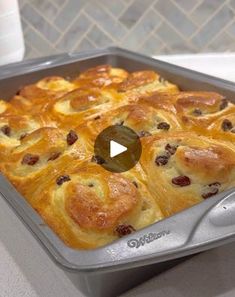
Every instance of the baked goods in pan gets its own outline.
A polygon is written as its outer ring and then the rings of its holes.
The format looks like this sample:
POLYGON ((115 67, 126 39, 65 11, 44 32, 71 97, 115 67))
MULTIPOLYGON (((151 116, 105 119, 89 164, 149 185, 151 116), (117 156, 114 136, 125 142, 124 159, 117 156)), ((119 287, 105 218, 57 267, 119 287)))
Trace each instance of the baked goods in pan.
POLYGON ((167 135, 157 135, 143 139, 143 151, 140 163, 148 177, 147 181, 147 185, 150 192, 155 198, 161 208, 164 215, 168 216, 195 204, 224 190, 235 186, 235 147, 227 142, 199 135, 192 132, 182 132, 178 133, 171 133, 167 135))
POLYGON ((136 172, 135 183, 133 183, 131 176, 111 173, 95 163, 86 160, 86 162, 77 164, 76 162, 65 170, 62 175, 58 175, 55 180, 51 179, 44 198, 48 202, 46 206, 39 202, 37 209, 39 212, 67 244, 77 247, 92 248, 106 244, 118 237, 129 233, 153 223, 163 218, 162 213, 156 201, 149 193, 146 186, 138 177, 136 172))
POLYGON ((56 76, 44 78, 33 84, 25 86, 8 102, 0 100, 0 170, 12 183, 44 220, 68 246, 81 249, 88 249, 100 247, 128 234, 145 227, 208 198, 212 199, 218 193, 234 186, 235 180, 235 159, 234 132, 235 126, 234 105, 220 93, 196 91, 180 91, 178 87, 151 70, 136 71, 131 73, 119 68, 114 68, 109 65, 102 65, 84 71, 72 80, 56 76), (94 142, 100 132, 111 125, 121 125, 129 127, 139 135, 142 145, 142 155, 137 165, 128 171, 119 173, 109 172, 100 166, 100 161, 94 154, 94 142))

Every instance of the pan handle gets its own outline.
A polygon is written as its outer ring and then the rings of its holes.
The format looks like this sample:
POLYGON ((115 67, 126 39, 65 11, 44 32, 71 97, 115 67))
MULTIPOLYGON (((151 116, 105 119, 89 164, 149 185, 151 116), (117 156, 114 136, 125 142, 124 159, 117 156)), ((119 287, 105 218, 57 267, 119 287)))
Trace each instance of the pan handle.
POLYGON ((119 259, 119 264, 123 261, 130 261, 134 266, 140 261, 142 266, 144 261, 147 264, 160 262, 192 254, 211 248, 216 247, 230 241, 235 240, 235 189, 230 190, 219 194, 189 209, 183 211, 173 216, 154 224, 149 227, 122 238, 122 239, 112 244, 106 248, 109 255, 115 255, 115 259, 119 259))

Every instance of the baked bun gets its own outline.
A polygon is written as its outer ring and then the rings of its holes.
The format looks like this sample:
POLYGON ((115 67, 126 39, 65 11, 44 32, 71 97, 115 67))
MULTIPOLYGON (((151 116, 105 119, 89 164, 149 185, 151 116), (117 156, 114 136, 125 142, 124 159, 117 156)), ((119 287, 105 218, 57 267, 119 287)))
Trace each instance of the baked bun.
POLYGON ((130 128, 138 134, 140 138, 152 135, 163 132, 166 133, 173 131, 181 130, 181 127, 176 116, 164 110, 153 108, 152 106, 139 104, 128 104, 107 112, 105 113, 100 113, 95 117, 91 120, 86 122, 79 127, 76 128, 87 138, 87 142, 91 143, 93 147, 95 140, 99 133, 109 126, 115 125, 126 126, 130 128))
POLYGON ((209 125, 218 118, 234 110, 234 105, 227 100, 223 95, 213 92, 181 92, 175 96, 175 103, 177 110, 178 114, 181 118, 183 124, 186 129, 195 129, 199 131, 203 129, 207 129, 208 125, 209 125))
POLYGON ((232 144, 234 144, 235 136, 235 111, 234 109, 232 113, 229 113, 218 118, 208 126, 208 134, 211 135, 216 138, 221 138, 224 140, 231 141, 232 144))
POLYGON ((169 216, 177 212, 193 205, 222 191, 229 189, 235 185, 235 149, 229 143, 207 138, 190 132, 154 136, 143 139, 143 150, 141 160, 141 164, 148 178, 147 184, 150 192, 155 197, 161 208, 165 216, 169 216))
POLYGON ((107 65, 100 65, 80 73, 73 80, 55 76, 45 78, 33 84, 22 87, 8 103, 0 99, 0 170, 67 246, 78 249, 90 249, 99 247, 145 227, 173 214, 233 187, 235 182, 235 148, 234 144, 235 130, 235 106, 222 95, 214 92, 190 91, 180 91, 178 87, 164 79, 156 72, 149 70, 138 71, 130 73, 125 70, 107 65), (121 173, 113 173, 106 170, 101 166, 102 161, 94 152, 95 141, 100 132, 112 125, 121 125, 131 128, 139 135, 142 146, 142 154, 139 162, 131 170, 121 173))
POLYGON ((90 162, 86 162, 74 168, 69 168, 65 171, 61 172, 50 184, 44 198, 48 205, 43 207, 38 206, 37 209, 44 218, 47 223, 59 234, 66 243, 75 248, 92 248, 101 246, 130 233, 138 229, 142 228, 163 218, 163 216, 157 204, 148 191, 145 185, 135 176, 135 184, 130 177, 120 174, 110 173, 97 164, 90 162))
POLYGON ((56 123, 51 120, 47 115, 42 116, 40 115, 31 116, 31 115, 6 115, 0 116, 0 157, 3 158, 5 154, 8 160, 9 158, 8 154, 10 154, 12 149, 20 145, 24 137, 34 131, 41 127, 52 126, 56 127, 56 123))
POLYGON ((155 108, 155 109, 162 110, 169 112, 175 115, 177 114, 177 110, 175 104, 176 99, 174 98, 177 98, 177 94, 169 94, 166 92, 153 92, 153 94, 149 95, 140 96, 138 100, 137 99, 137 104, 141 104, 151 106, 155 108))
POLYGON ((66 125, 70 126, 78 125, 83 122, 91 118, 94 118, 102 112, 108 111, 113 107, 121 104, 121 99, 119 95, 109 90, 102 90, 95 88, 88 89, 84 88, 79 88, 71 92, 70 92, 63 96, 54 103, 51 108, 52 117, 64 126, 66 125))
POLYGON ((118 68, 114 68, 109 65, 102 65, 95 67, 87 70, 80 74, 73 82, 77 87, 82 88, 114 88, 119 84, 123 82, 128 76, 128 72, 123 69, 118 68))
POLYGON ((25 112, 36 113, 40 112, 47 111, 48 106, 56 99, 70 91, 74 90, 76 87, 74 84, 68 81, 61 77, 47 77, 32 85, 26 86, 19 90, 15 96, 11 100, 11 105, 17 108, 18 112, 25 112))
POLYGON ((0 116, 8 115, 12 114, 11 115, 18 113, 17 112, 13 106, 7 102, 3 100, 0 99, 0 116))
POLYGON ((150 95, 155 92, 159 92, 176 93, 180 90, 178 88, 176 85, 172 84, 163 78, 157 73, 153 71, 137 71, 128 75, 128 76, 123 82, 118 85, 117 90, 119 93, 123 93, 123 97, 128 99, 131 102, 138 100, 140 96, 146 95, 150 95))
POLYGON ((58 171, 71 165, 71 163, 75 161, 78 163, 83 160, 90 158, 91 154, 87 148, 85 141, 73 130, 69 131, 51 127, 45 127, 36 130, 30 134, 26 135, 21 141, 19 145, 12 149, 7 161, 2 166, 2 172, 8 177, 21 193, 31 201, 35 195, 36 189, 40 189, 43 187, 43 182, 53 177, 58 171))

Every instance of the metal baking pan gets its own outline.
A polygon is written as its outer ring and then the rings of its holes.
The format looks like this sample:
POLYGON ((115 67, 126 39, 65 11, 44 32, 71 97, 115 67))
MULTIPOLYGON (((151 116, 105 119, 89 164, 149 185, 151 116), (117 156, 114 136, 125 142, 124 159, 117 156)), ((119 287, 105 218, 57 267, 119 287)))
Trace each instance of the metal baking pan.
MULTIPOLYGON (((75 250, 68 247, 61 241, 51 229, 43 224, 42 219, 27 202, 4 177, 0 174, 0 192, 39 242, 55 263, 61 267, 71 279, 87 296, 104 297, 115 296, 154 275, 174 265, 187 256, 227 243, 235 239, 235 193, 233 189, 218 195, 199 204, 141 230, 120 239, 106 246, 92 250, 75 250)), ((131 71, 145 69, 152 69, 168 80, 176 84, 183 90, 197 90, 218 91, 231 100, 235 100, 235 84, 176 66, 125 50, 117 48, 109 48, 102 50, 98 50, 77 54, 64 54, 47 58, 43 58, 5 66, 0 68, 0 96, 7 100, 21 87, 36 81, 46 76, 57 75, 73 77, 85 69, 101 64, 110 64, 115 67, 120 67, 131 71)))

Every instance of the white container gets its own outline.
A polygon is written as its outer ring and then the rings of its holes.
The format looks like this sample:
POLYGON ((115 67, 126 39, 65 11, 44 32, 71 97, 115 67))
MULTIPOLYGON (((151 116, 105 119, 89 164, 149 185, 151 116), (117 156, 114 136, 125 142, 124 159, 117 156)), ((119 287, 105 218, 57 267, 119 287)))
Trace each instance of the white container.
POLYGON ((16 0, 0 0, 0 65, 10 64, 9 63, 21 61, 23 59, 25 50, 23 35, 19 12, 18 1, 16 0))

